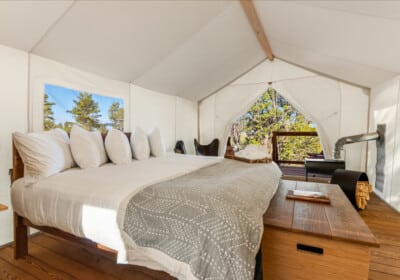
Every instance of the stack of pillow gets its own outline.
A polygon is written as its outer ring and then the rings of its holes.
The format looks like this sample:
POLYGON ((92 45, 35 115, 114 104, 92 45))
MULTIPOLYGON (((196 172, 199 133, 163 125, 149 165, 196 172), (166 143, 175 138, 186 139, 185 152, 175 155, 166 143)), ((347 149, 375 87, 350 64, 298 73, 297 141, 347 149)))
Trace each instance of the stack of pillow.
POLYGON ((70 149, 70 141, 66 132, 60 129, 55 129, 51 131, 42 133, 30 133, 28 134, 16 132, 14 134, 14 142, 17 149, 24 164, 25 170, 25 176, 34 177, 46 177, 70 168, 75 165, 70 149))
MULTIPOLYGON (((155 157, 160 157, 165 155, 165 149, 160 131, 158 128, 154 128, 146 134, 139 126, 131 133, 130 142, 124 133, 119 130, 114 129, 110 129, 105 139, 105 148, 111 161, 116 164, 125 164, 131 162, 132 157, 138 160, 148 159, 151 155, 155 157)), ((71 148, 73 148, 72 139, 72 131, 71 134, 71 148)))
POLYGON ((109 130, 105 138, 104 143, 101 133, 97 131, 88 131, 78 126, 74 125, 69 136, 63 129, 54 129, 48 132, 32 133, 23 133, 15 132, 13 136, 15 145, 20 155, 25 167, 25 176, 34 177, 47 177, 73 167, 77 165, 81 168, 93 168, 98 167, 110 160, 115 164, 127 164, 131 162, 133 157, 138 160, 148 159, 151 155, 155 157, 160 157, 165 155, 165 149, 161 135, 160 130, 155 128, 146 134, 141 128, 137 127, 131 135, 130 139, 122 132, 116 129, 109 130))

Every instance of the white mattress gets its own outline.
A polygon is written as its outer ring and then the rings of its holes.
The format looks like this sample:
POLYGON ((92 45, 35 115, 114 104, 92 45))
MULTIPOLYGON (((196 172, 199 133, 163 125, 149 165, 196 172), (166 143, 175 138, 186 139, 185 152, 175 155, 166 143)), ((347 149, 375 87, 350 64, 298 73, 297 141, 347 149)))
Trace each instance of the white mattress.
POLYGON ((74 168, 38 181, 34 182, 26 178, 19 179, 12 186, 12 201, 14 210, 19 214, 27 218, 36 225, 44 225, 54 227, 73 234, 80 237, 84 237, 113 249, 119 252, 119 260, 124 261, 125 251, 117 223, 117 214, 120 204, 127 196, 137 192, 149 185, 183 175, 203 167, 219 162, 223 158, 168 154, 164 157, 139 161, 135 160, 130 164, 122 165, 106 164, 99 168, 85 169, 74 168))

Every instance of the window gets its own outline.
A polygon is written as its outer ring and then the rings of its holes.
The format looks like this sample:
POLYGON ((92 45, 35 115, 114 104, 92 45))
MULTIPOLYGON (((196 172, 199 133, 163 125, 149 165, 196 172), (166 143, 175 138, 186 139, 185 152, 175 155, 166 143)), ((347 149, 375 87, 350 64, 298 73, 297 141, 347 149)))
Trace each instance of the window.
MULTIPOLYGON (((249 145, 263 145, 267 141, 271 141, 273 131, 294 132, 316 132, 316 125, 297 110, 281 95, 275 89, 270 86, 262 95, 251 108, 232 125, 230 139, 230 143, 234 150, 237 151, 244 149, 249 145)), ((305 157, 314 156, 322 156, 322 148, 318 136, 283 136, 278 138, 277 148, 278 160, 291 161, 303 161, 305 157)))
POLYGON ((69 133, 74 123, 88 130, 98 130, 104 133, 111 128, 115 128, 123 131, 124 125, 124 103, 123 99, 85 92, 49 84, 45 84, 44 92, 43 121, 43 126, 44 130, 49 130, 55 128, 62 128, 69 133))

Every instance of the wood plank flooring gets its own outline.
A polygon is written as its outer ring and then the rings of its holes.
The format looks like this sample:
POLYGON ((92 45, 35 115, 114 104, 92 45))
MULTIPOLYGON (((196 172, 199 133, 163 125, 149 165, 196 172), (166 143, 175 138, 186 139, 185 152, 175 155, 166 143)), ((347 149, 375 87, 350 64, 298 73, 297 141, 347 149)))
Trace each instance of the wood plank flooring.
MULTIPOLYGON (((82 279, 86 280, 119 279, 153 280, 155 276, 139 267, 127 265, 116 265, 114 260, 109 257, 90 250, 84 249, 76 245, 49 235, 41 234, 30 239, 29 256, 26 260, 14 260, 12 247, 10 246, 0 249, 0 279, 15 280, 21 279, 60 280, 82 279)), ((380 242, 381 247, 372 250, 369 280, 400 280, 400 214, 392 209, 377 197, 373 195, 366 210, 359 213, 380 242)))
MULTIPOLYGON (((83 248, 71 242, 63 240, 53 236, 45 234, 38 234, 30 239, 29 246, 29 257, 25 260, 13 260, 13 248, 10 246, 0 249, 0 280, 6 279, 9 280, 25 279, 56 280, 70 280, 74 279, 95 280, 109 280, 124 279, 151 280, 156 279, 151 271, 145 270, 140 267, 129 265, 119 265, 115 264, 115 260, 106 255, 102 255, 100 252, 83 248)), ((165 273, 165 279, 170 279, 165 273)))
POLYGON ((389 280, 400 279, 400 214, 389 206, 375 195, 372 195, 371 199, 368 203, 367 209, 359 213, 374 234, 380 244, 380 248, 372 248, 369 278, 371 280, 389 280))

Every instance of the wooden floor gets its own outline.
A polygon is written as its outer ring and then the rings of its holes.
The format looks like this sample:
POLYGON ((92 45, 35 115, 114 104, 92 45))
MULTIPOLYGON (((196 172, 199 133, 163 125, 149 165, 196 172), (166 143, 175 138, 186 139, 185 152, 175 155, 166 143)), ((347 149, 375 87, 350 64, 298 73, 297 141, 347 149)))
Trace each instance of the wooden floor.
MULTIPOLYGON (((30 239, 29 256, 26 260, 19 260, 17 261, 12 258, 12 250, 11 246, 0 249, 0 279, 39 279, 43 280, 52 279, 83 279, 87 280, 118 279, 150 280, 155 278, 150 275, 143 272, 140 267, 124 265, 116 265, 114 261, 108 256, 103 256, 91 251, 79 247, 69 242, 61 240, 48 235, 40 234, 30 239)), ((376 280, 389 280, 400 279, 400 214, 396 212, 375 196, 373 196, 366 210, 360 213, 381 244, 380 249, 373 249, 370 268, 369 279, 376 280)))
POLYGON ((380 244, 380 248, 376 248, 372 249, 369 279, 374 280, 393 280, 395 279, 400 280, 400 214, 391 208, 375 195, 373 195, 366 210, 360 212, 361 216, 367 224, 378 240, 380 244))
POLYGON ((60 280, 70 280, 74 279, 91 280, 101 280, 105 279, 109 280, 122 279, 147 280, 151 280, 155 279, 149 270, 144 270, 140 267, 128 265, 117 265, 114 260, 108 255, 82 248, 75 244, 46 234, 38 234, 30 239, 29 246, 29 257, 25 260, 13 260, 13 248, 10 246, 0 249, 0 279, 15 280, 21 279, 60 280))

